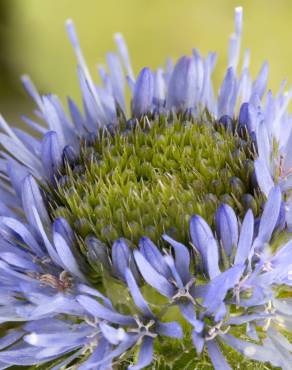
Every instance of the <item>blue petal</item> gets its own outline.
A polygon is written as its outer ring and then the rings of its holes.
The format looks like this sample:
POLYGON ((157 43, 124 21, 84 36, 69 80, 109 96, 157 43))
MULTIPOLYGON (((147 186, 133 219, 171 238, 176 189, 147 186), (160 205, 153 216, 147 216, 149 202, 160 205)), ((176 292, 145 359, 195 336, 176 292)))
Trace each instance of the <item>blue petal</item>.
POLYGON ((24 180, 22 188, 22 197, 23 209, 28 220, 33 226, 37 227, 35 220, 35 216, 33 211, 33 207, 36 209, 41 221, 46 225, 50 225, 50 221, 46 206, 45 205, 39 188, 36 182, 32 176, 28 175, 24 180))
POLYGON ((84 308, 87 311, 92 315, 100 319, 103 319, 109 322, 117 324, 126 325, 134 325, 135 323, 135 319, 130 316, 120 314, 101 305, 98 301, 91 298, 83 295, 79 295, 76 299, 84 308))
POLYGON ((122 67, 119 59, 117 55, 113 53, 108 53, 107 56, 107 63, 109 68, 110 76, 113 92, 115 99, 123 111, 125 112, 125 106, 124 89, 125 81, 122 67))
POLYGON ((36 208, 32 204, 32 214, 34 218, 34 224, 36 229, 43 240, 45 246, 47 250, 49 255, 51 258, 57 265, 62 266, 62 263, 54 247, 53 247, 51 242, 50 242, 46 233, 38 212, 36 208))
POLYGON ((108 250, 107 246, 102 242, 96 238, 92 236, 89 236, 85 238, 85 243, 88 249, 88 257, 90 261, 100 263, 103 267, 105 269, 111 272, 112 272, 112 265, 109 257, 108 250))
POLYGON ((0 350, 1 350, 11 345, 20 339, 24 334, 25 333, 21 330, 17 330, 11 329, 13 330, 9 330, 4 336, 0 338, 0 350))
POLYGON ((166 241, 174 248, 175 254, 175 263, 176 269, 178 272, 184 284, 187 284, 191 279, 191 275, 189 270, 190 268, 190 254, 187 248, 182 244, 176 241, 167 235, 165 234, 161 237, 166 241))
POLYGON ((154 79, 152 71, 148 68, 144 68, 140 73, 137 78, 137 80, 135 84, 133 97, 132 104, 132 110, 135 117, 139 118, 145 114, 150 113, 152 109, 153 98, 154 94, 154 79))
POLYGON ((191 218, 190 225, 190 230, 192 241, 195 247, 201 254, 205 269, 208 273, 211 279, 215 277, 220 274, 219 265, 219 256, 217 243, 209 226, 203 218, 197 215, 191 218))
POLYGON ((238 129, 241 130, 247 129, 250 133, 251 131, 250 121, 249 114, 249 103, 246 102, 242 104, 240 108, 238 120, 238 129))
POLYGON ((272 145, 274 145, 270 143, 270 140, 268 130, 266 126, 266 122, 262 121, 261 123, 260 121, 256 129, 256 137, 257 147, 258 157, 262 159, 267 165, 269 164, 272 151, 272 145))
POLYGON ((219 309, 221 304, 223 303, 228 290, 234 288, 239 281, 241 277, 244 270, 244 265, 236 265, 225 271, 211 281, 207 286, 207 291, 204 300, 203 304, 207 309, 211 313, 215 313, 219 309))
POLYGON ((268 347, 255 344, 251 342, 248 342, 238 339, 230 334, 226 334, 221 336, 222 339, 225 343, 244 355, 244 356, 258 361, 265 362, 270 362, 274 366, 279 366, 279 354, 275 351, 268 347))
POLYGON ((266 89, 268 79, 269 67, 267 62, 265 62, 262 66, 262 67, 256 79, 253 84, 252 89, 252 94, 254 95, 256 94, 257 95, 262 99, 266 89))
POLYGON ((68 271, 74 275, 82 279, 82 280, 86 280, 82 272, 81 271, 79 266, 74 255, 73 255, 72 251, 65 240, 60 234, 56 233, 54 233, 54 244, 59 257, 66 269, 68 271))
POLYGON ((237 264, 245 263, 245 262, 249 255, 251 248, 253 240, 254 226, 254 218, 253 214, 251 210, 248 210, 248 211, 245 216, 242 224, 241 229, 239 240, 236 252, 234 263, 237 264))
POLYGON ((257 239, 262 244, 270 241, 273 232, 277 223, 279 216, 281 206, 282 198, 281 191, 278 186, 273 188, 270 192, 262 214, 259 226, 259 230, 257 239))
POLYGON ((113 308, 112 305, 111 301, 97 290, 88 286, 89 285, 82 284, 78 284, 77 288, 80 293, 84 293, 88 295, 92 295, 94 296, 102 299, 104 304, 109 308, 111 309, 113 308))
POLYGON ((235 33, 231 35, 229 43, 229 50, 228 65, 236 70, 238 64, 240 53, 241 38, 242 30, 242 7, 236 7, 235 10, 235 33))
POLYGON ((121 33, 116 33, 114 37, 120 55, 126 69, 128 75, 133 81, 134 79, 134 74, 131 65, 128 50, 126 43, 121 33))
POLYGON ((174 294, 174 289, 170 282, 162 275, 158 273, 146 259, 139 251, 135 250, 134 252, 134 256, 140 272, 147 283, 149 284, 159 292, 169 298, 171 298, 174 294))
POLYGON ((128 370, 139 370, 143 368, 148 366, 152 361, 153 357, 153 338, 145 336, 142 343, 139 353, 138 357, 138 361, 136 365, 129 366, 128 370))
POLYGON ((232 252, 233 247, 237 246, 238 236, 238 227, 237 218, 234 211, 230 206, 226 204, 222 204, 218 209, 215 216, 216 222, 216 228, 218 236, 220 239, 227 255, 230 256, 232 252))
POLYGON ((236 77, 234 71, 232 67, 230 67, 227 71, 225 77, 221 86, 219 95, 218 100, 218 116, 220 117, 224 115, 227 115, 233 117, 236 100, 237 94, 237 84, 236 77))
POLYGON ((66 24, 68 35, 74 50, 80 67, 79 70, 79 76, 82 80, 81 87, 83 91, 82 92, 86 94, 86 100, 90 98, 90 103, 92 106, 93 111, 97 112, 97 118, 101 126, 106 125, 107 119, 93 81, 87 66, 80 47, 78 38, 72 20, 67 20, 66 24))
POLYGON ((160 335, 169 337, 173 338, 182 339, 183 337, 183 332, 181 326, 176 322, 158 322, 157 325, 157 331, 160 335))
POLYGON ((150 239, 146 237, 142 237, 139 241, 139 247, 142 254, 157 272, 164 276, 164 277, 169 278, 171 275, 170 269, 165 261, 163 256, 155 245, 150 239))
POLYGON ((213 341, 208 341, 206 342, 209 355, 215 370, 232 370, 232 369, 227 362, 222 353, 218 345, 215 340, 211 340, 213 341))
POLYGON ((21 222, 13 218, 7 217, 1 217, 0 220, 0 232, 5 239, 7 235, 9 240, 13 240, 15 235, 16 234, 34 253, 38 256, 42 257, 44 254, 44 252, 41 247, 32 234, 25 225, 21 222), (5 231, 3 230, 2 232, 3 225, 6 229, 7 228, 5 231), (11 234, 12 235, 7 234, 7 230, 8 228, 8 230, 11 234))
POLYGON ((194 329, 192 332, 192 340, 198 354, 201 354, 203 350, 205 341, 204 340, 202 335, 197 333, 194 329))
POLYGON ((104 337, 112 344, 116 345, 118 344, 125 339, 126 335, 125 331, 121 328, 117 328, 117 329, 109 325, 104 322, 100 322, 99 326, 104 337))
POLYGON ((274 186, 274 182, 268 167, 266 163, 261 159, 257 158, 254 162, 256 178, 260 188, 266 196, 267 196, 273 187, 274 186))
POLYGON ((150 317, 154 316, 143 296, 139 288, 133 275, 129 269, 126 269, 125 274, 125 278, 129 289, 135 303, 137 307, 139 307, 143 314, 149 317, 150 317))
POLYGON ((12 159, 8 159, 7 164, 7 173, 9 177, 13 187, 18 195, 19 199, 21 199, 21 192, 22 184, 24 180, 29 173, 28 169, 12 159))
POLYGON ((67 220, 63 218, 58 218, 54 221, 53 226, 53 232, 55 232, 61 235, 66 241, 68 245, 72 246, 75 242, 74 232, 73 231, 67 220))
MULTIPOLYGON (((109 368, 111 365, 111 359, 107 360, 104 364, 99 367, 97 367, 96 363, 101 361, 101 359, 106 358, 108 354, 111 347, 110 343, 104 338, 101 337, 99 340, 97 345, 90 356, 83 362, 80 365, 78 370, 91 370, 95 368, 98 370, 102 370, 106 369, 107 365, 109 368)), ((58 370, 60 369, 55 369, 58 370)))
POLYGON ((123 239, 120 239, 115 242, 114 243, 112 247, 112 259, 113 265, 116 275, 122 279, 123 281, 125 278, 125 274, 126 270, 129 266, 130 262, 130 260, 132 257, 131 252, 127 244, 123 239))
POLYGON ((68 105, 72 121, 73 121, 74 125, 81 134, 86 132, 84 130, 85 124, 85 120, 75 102, 70 98, 68 98, 68 105))
POLYGON ((196 69, 194 59, 195 58, 184 56, 179 59, 175 66, 169 82, 168 88, 167 105, 170 108, 175 108, 178 110, 186 110, 193 107, 195 102, 196 96, 196 69))
MULTIPOLYGON (((123 354, 127 352, 127 350, 136 344, 136 343, 139 339, 139 335, 128 335, 126 340, 122 342, 112 351, 105 355, 102 359, 98 358, 96 360, 94 363, 94 366, 108 364, 110 360, 123 354)), ((100 368, 104 370, 104 367, 100 368)), ((90 370, 92 369, 91 367, 90 370)))
POLYGON ((196 313, 194 305, 192 302, 188 301, 189 302, 183 302, 179 304, 179 307, 182 314, 185 319, 195 328, 196 332, 201 332, 203 329, 203 323, 199 320, 196 317, 196 313))

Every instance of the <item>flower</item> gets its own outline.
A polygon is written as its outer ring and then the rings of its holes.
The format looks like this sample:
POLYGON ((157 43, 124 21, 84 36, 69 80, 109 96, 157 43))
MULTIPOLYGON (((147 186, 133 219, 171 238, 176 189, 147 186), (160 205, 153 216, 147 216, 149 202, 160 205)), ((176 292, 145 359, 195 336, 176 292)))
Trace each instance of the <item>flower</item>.
POLYGON ((22 118, 35 132, 33 136, 22 130, 11 128, 1 116, 0 142, 5 150, 1 152, 0 207, 0 317, 3 333, 0 339, 0 368, 44 365, 49 368, 107 369, 111 367, 141 369, 149 365, 176 368, 192 368, 200 366, 204 357, 216 369, 228 369, 243 362, 259 369, 261 365, 290 369, 292 360, 291 327, 292 243, 290 239, 290 118, 287 107, 292 93, 284 93, 284 84, 275 98, 267 92, 268 66, 265 62, 254 82, 249 75, 249 52, 245 53, 241 73, 237 75, 242 31, 242 8, 235 8, 235 33, 230 37, 228 68, 217 97, 213 90, 211 79, 217 56, 210 52, 205 59, 195 49, 192 56, 184 56, 173 66, 171 62, 155 71, 144 67, 135 80, 126 45, 120 33, 115 36, 118 52, 107 54, 107 70, 99 65, 102 86, 96 86, 86 65, 72 21, 67 21, 67 31, 78 61, 78 74, 83 101, 83 114, 72 99, 68 100, 70 119, 56 95, 41 96, 27 76, 22 79, 25 87, 37 105, 36 117, 41 123, 27 117, 22 118), (131 111, 126 110, 125 81, 131 90, 131 111))

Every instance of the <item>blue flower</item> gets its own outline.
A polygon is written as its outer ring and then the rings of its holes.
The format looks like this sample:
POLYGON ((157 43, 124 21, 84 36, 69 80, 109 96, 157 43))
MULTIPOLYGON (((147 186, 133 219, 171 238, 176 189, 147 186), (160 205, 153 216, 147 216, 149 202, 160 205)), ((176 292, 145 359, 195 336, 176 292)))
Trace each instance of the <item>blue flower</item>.
POLYGON ((276 298, 276 287, 282 284, 291 285, 292 245, 290 241, 273 254, 269 243, 273 232, 278 225, 281 205, 281 193, 279 188, 274 188, 270 193, 258 227, 258 231, 254 231, 254 220, 252 212, 248 210, 241 227, 232 208, 224 204, 218 210, 216 215, 217 239, 206 222, 199 216, 194 216, 191 221, 190 230, 194 250, 197 261, 195 275, 190 272, 191 257, 188 248, 164 234, 164 239, 174 248, 175 258, 168 254, 162 255, 154 244, 146 238, 141 239, 140 250, 134 252, 136 263, 145 281, 160 293, 168 298, 170 303, 178 305, 184 318, 193 326, 192 336, 194 345, 200 354, 205 345, 215 368, 230 368, 220 350, 220 343, 225 343, 251 359, 270 362, 274 366, 285 368, 285 364, 292 360, 290 352, 291 346, 280 332, 275 329, 277 321, 281 322, 280 315, 273 307, 286 305, 286 315, 288 311, 287 301, 276 298), (236 325, 246 326, 247 336, 260 343, 254 344, 247 340, 240 340, 230 334, 236 325), (264 327, 268 338, 261 344, 255 327, 264 327), (208 280, 201 285, 200 271, 208 280), (243 298, 247 291, 250 298, 243 298), (281 351, 287 352, 283 357, 281 351))
MULTIPOLYGON (((163 349, 164 343, 186 349, 194 358, 207 353, 215 369, 230 369, 226 346, 240 353, 246 359, 267 362, 272 366, 290 369, 292 361, 292 346, 286 336, 291 337, 292 244, 288 232, 291 225, 291 120, 287 107, 292 94, 284 92, 284 84, 276 96, 267 90, 268 64, 264 63, 256 79, 252 81, 249 72, 249 51, 244 54, 242 69, 238 74, 242 28, 242 8, 235 8, 235 32, 230 38, 228 64, 224 79, 216 96, 211 82, 217 55, 211 52, 204 58, 196 49, 191 56, 182 56, 175 65, 169 60, 165 69, 159 68, 155 71, 144 67, 135 79, 125 41, 119 33, 115 35, 117 52, 106 54, 107 68, 99 66, 102 86, 95 85, 84 59, 72 21, 67 21, 67 31, 78 61, 78 75, 83 103, 83 113, 72 99, 68 99, 69 116, 56 95, 40 95, 28 76, 21 78, 25 88, 36 104, 36 121, 24 116, 24 121, 37 135, 11 128, 0 116, 0 142, 5 150, 1 152, 0 167, 0 323, 8 324, 0 341, 0 368, 46 364, 55 370, 77 365, 79 369, 109 369, 118 361, 132 369, 141 369, 155 362, 159 356, 170 357, 163 349), (236 187, 245 187, 238 178, 232 178, 231 191, 224 198, 234 203, 237 209, 223 201, 216 211, 213 223, 197 214, 190 217, 189 246, 180 242, 168 231, 163 234, 159 246, 142 234, 137 247, 120 234, 109 248, 94 235, 82 238, 74 232, 69 219, 51 216, 52 197, 66 182, 66 176, 62 176, 62 168, 74 163, 76 171, 84 158, 84 143, 95 143, 105 132, 114 138, 116 128, 123 122, 122 137, 131 132, 141 123, 142 132, 164 117, 169 126, 175 117, 188 117, 182 123, 197 119, 205 127, 219 124, 226 132, 242 141, 242 148, 252 153, 255 168, 251 181, 255 183, 258 213, 253 214, 251 201, 245 213, 236 193, 236 187), (126 81, 131 92, 131 111, 127 109, 125 94, 126 81)), ((119 209, 111 209, 113 215, 124 218, 119 209)), ((127 192, 134 191, 129 180, 127 192)), ((167 199, 171 203, 175 187, 167 199)), ((128 227, 136 227, 130 219, 128 227)), ((203 164, 207 158, 198 158, 203 164)), ((137 217, 134 208, 131 217, 137 217)), ((145 180, 141 174, 140 184, 145 180)))

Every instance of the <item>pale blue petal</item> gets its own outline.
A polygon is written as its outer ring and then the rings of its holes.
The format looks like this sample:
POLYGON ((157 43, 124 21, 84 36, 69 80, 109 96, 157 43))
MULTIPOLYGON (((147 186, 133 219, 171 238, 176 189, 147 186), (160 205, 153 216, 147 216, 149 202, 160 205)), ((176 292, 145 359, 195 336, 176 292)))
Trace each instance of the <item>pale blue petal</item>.
POLYGON ((134 325, 135 323, 135 319, 130 316, 120 314, 100 304, 98 301, 91 298, 83 295, 79 295, 78 297, 77 295, 77 300, 84 308, 86 310, 92 315, 97 318, 105 320, 109 322, 124 325, 134 325))
POLYGON ((254 226, 254 218, 253 214, 251 210, 248 210, 244 218, 241 228, 239 240, 236 252, 234 263, 236 264, 240 264, 245 263, 249 255, 251 248, 253 240, 254 226))
POLYGON ((139 307, 143 314, 149 317, 153 317, 153 314, 149 307, 140 290, 133 275, 129 269, 127 268, 125 272, 125 278, 132 297, 137 307, 139 307))
POLYGON ((158 273, 146 259, 139 251, 135 250, 134 252, 134 256, 140 272, 146 282, 154 288, 163 295, 168 296, 166 297, 171 298, 174 294, 174 289, 170 282, 162 275, 158 273))
POLYGON ((139 370, 143 368, 148 366, 152 361, 153 357, 153 338, 145 336, 142 342, 138 357, 138 361, 136 365, 129 366, 128 370, 139 370))
POLYGON ((233 247, 237 246, 238 238, 238 226, 236 214, 230 206, 226 204, 222 204, 218 209, 215 216, 216 222, 216 226, 217 234, 222 243, 223 246, 227 255, 230 256, 232 252, 233 247))
POLYGON ((209 355, 215 370, 232 370, 232 369, 227 362, 220 349, 218 345, 215 340, 211 340, 213 341, 208 341, 206 342, 209 355))

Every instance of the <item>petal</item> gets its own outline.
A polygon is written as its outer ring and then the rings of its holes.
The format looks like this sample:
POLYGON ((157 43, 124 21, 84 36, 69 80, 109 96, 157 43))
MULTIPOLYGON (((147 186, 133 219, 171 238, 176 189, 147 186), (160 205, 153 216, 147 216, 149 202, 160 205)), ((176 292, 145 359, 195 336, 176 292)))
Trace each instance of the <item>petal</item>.
POLYGON ((9 330, 5 335, 0 338, 0 350, 1 350, 11 345, 17 341, 24 335, 23 331, 19 330, 15 330, 11 329, 13 330, 9 330))
POLYGON ((170 109, 174 107, 178 110, 185 110, 194 107, 196 96, 196 68, 194 58, 185 56, 182 56, 178 61, 175 66, 170 79, 168 87, 167 105, 170 109))
POLYGON ((224 300, 228 290, 234 288, 239 281, 245 268, 243 265, 235 265, 222 273, 211 281, 207 286, 207 291, 204 300, 203 304, 207 309, 211 313, 215 313, 220 307, 224 300))
POLYGON ((134 80, 134 76, 130 61, 128 50, 126 43, 122 35, 123 34, 117 33, 114 36, 115 41, 120 55, 126 69, 128 76, 133 80, 134 80))
POLYGON ((49 131, 44 137, 42 141, 42 147, 41 156, 43 165, 46 170, 47 177, 52 183, 62 163, 62 154, 56 131, 49 131))
POLYGON ((208 273, 211 279, 215 277, 220 274, 219 265, 219 255, 217 243, 209 226, 203 218, 197 215, 196 215, 191 218, 190 225, 190 231, 192 240, 194 245, 201 254, 205 269, 208 273))
POLYGON ((36 209, 41 221, 46 225, 50 225, 50 221, 46 206, 45 205, 39 188, 36 182, 32 176, 28 175, 24 180, 22 187, 22 197, 23 209, 28 220, 31 224, 37 228, 35 221, 35 216, 33 211, 33 207, 36 209))
POLYGON ((120 107, 125 111, 125 103, 124 90, 125 80, 123 71, 122 66, 118 57, 119 56, 114 53, 108 53, 106 57, 108 66, 109 68, 110 78, 115 99, 120 107))
MULTIPOLYGON (((34 237, 31 233, 23 223, 13 218, 7 217, 1 217, 0 220, 0 233, 3 226, 5 226, 11 233, 11 237, 9 234, 9 241, 11 241, 10 238, 13 239, 13 233, 17 234, 17 235, 35 254, 39 256, 43 256, 44 252, 34 237)), ((5 233, 5 237, 3 234, 4 239, 7 234, 6 235, 6 231, 5 233)))
POLYGON ((267 165, 269 168, 271 154, 273 149, 272 149, 269 136, 266 125, 266 122, 262 121, 261 123, 260 121, 256 129, 256 141, 257 145, 258 157, 262 159, 267 165))
POLYGON ((142 343, 139 353, 138 357, 138 361, 136 365, 129 366, 128 370, 138 370, 148 366, 152 361, 153 357, 153 338, 146 336, 145 336, 142 343))
POLYGON ((215 370, 232 370, 232 369, 227 362, 219 348, 219 347, 215 340, 211 340, 213 341, 206 341, 209 355, 215 370))
POLYGON ((120 239, 115 242, 114 243, 112 247, 112 261, 115 272, 120 279, 125 280, 125 274, 126 270, 129 266, 132 255, 130 250, 127 244, 123 239, 120 239))
POLYGON ((191 277, 190 270, 189 272, 190 266, 190 254, 186 246, 176 241, 167 235, 165 234, 161 237, 166 241, 174 248, 175 254, 175 263, 176 269, 178 272, 185 285, 186 283, 190 281, 191 277))
POLYGON ((125 278, 129 289, 135 303, 137 307, 139 307, 143 314, 149 317, 153 317, 153 314, 149 307, 140 290, 133 275, 129 269, 126 269, 125 274, 125 278))
POLYGON ((149 284, 159 292, 169 298, 171 298, 174 294, 174 289, 173 287, 165 277, 157 272, 146 259, 139 251, 135 250, 134 252, 134 256, 140 272, 147 283, 149 284))
POLYGON ((226 204, 222 204, 218 209, 215 216, 217 233, 222 243, 226 253, 229 257, 231 255, 233 247, 237 246, 238 238, 238 227, 237 218, 234 211, 230 206, 226 204))
POLYGON ((124 325, 134 325, 135 323, 135 319, 130 316, 120 314, 101 305, 98 301, 86 296, 80 295, 75 299, 92 315, 100 319, 103 319, 112 323, 114 323, 124 325))
POLYGON ((59 234, 58 233, 54 233, 54 244, 59 257, 66 269, 74 275, 82 279, 82 280, 86 280, 70 248, 63 237, 59 234))
POLYGON ((67 32, 72 45, 75 52, 78 63, 80 67, 79 71, 81 72, 84 84, 83 85, 87 91, 87 95, 91 100, 92 105, 94 110, 98 113, 98 118, 101 125, 106 125, 107 119, 100 100, 96 90, 96 88, 89 71, 84 58, 80 47, 79 42, 74 25, 71 19, 66 22, 67 32))
POLYGON ((150 239, 146 237, 142 237, 139 241, 139 246, 141 254, 145 257, 145 258, 158 273, 162 275, 166 278, 169 278, 171 275, 170 269, 165 261, 163 256, 159 250, 155 245, 150 239))
POLYGON ((265 62, 262 66, 260 71, 256 79, 253 84, 252 89, 252 94, 255 95, 255 94, 262 98, 265 92, 268 80, 269 66, 267 62, 265 62))
POLYGON ((220 89, 218 100, 218 116, 220 117, 224 115, 228 115, 232 117, 234 113, 234 109, 236 101, 237 93, 237 84, 236 77, 234 71, 235 70, 232 67, 228 68, 224 79, 220 89))
POLYGON ((137 78, 134 89, 132 104, 132 110, 135 117, 139 118, 145 114, 151 112, 152 108, 153 99, 154 93, 154 79, 152 71, 148 68, 144 68, 140 73, 137 78))
POLYGON ((74 233, 71 227, 66 219, 62 218, 58 218, 54 221, 53 226, 53 232, 55 232, 61 235, 69 245, 73 245, 75 241, 74 233))
POLYGON ((184 302, 179 304, 179 307, 182 314, 185 319, 195 328, 196 332, 201 332, 203 329, 204 324, 199 320, 196 317, 196 311, 194 306, 192 302, 188 301, 190 302, 184 302))
POLYGON ((177 338, 179 339, 183 338, 183 332, 181 326, 176 322, 168 322, 164 323, 162 322, 158 322, 157 325, 157 331, 160 335, 169 337, 173 338, 177 338))
POLYGON ((280 211, 282 199, 281 191, 279 187, 274 187, 270 192, 262 214, 259 226, 259 230, 257 239, 258 239, 263 243, 269 242, 271 238, 273 232, 277 223, 280 211))
POLYGON ((21 199, 21 192, 22 184, 25 178, 29 173, 28 169, 24 166, 20 165, 19 163, 12 159, 8 159, 7 164, 7 173, 9 177, 13 187, 15 190, 19 198, 21 199))
POLYGON ((238 120, 238 130, 240 131, 246 129, 250 132, 251 132, 250 118, 249 115, 249 103, 246 102, 242 104, 240 108, 238 120))
POLYGON ((274 186, 274 182, 271 174, 269 170, 268 166, 262 159, 258 158, 254 161, 255 171, 255 172, 258 184, 260 188, 264 193, 267 196, 273 187, 274 186))
POLYGON ((241 42, 242 24, 242 7, 236 7, 235 10, 235 33, 231 35, 229 43, 229 56, 228 61, 229 61, 228 65, 236 70, 238 63, 239 59, 241 42))
POLYGON ((104 337, 112 344, 116 345, 118 344, 125 339, 126 335, 126 334, 123 328, 117 328, 117 329, 109 325, 104 322, 100 322, 99 326, 104 337))
POLYGON ((221 335, 221 338, 225 343, 244 355, 245 356, 252 359, 263 362, 269 362, 275 366, 279 366, 279 356, 276 351, 272 351, 269 347, 258 345, 251 342, 247 342, 239 339, 229 334, 221 335))
POLYGON ((239 240, 237 248, 235 257, 234 264, 238 264, 245 263, 246 259, 247 259, 250 252, 253 240, 254 224, 254 218, 253 214, 251 210, 248 210, 244 218, 241 228, 239 240))
POLYGON ((108 250, 107 246, 98 239, 94 237, 90 236, 89 236, 85 238, 85 243, 88 249, 88 257, 89 261, 93 263, 95 265, 101 264, 103 268, 107 269, 110 272, 112 272, 112 267, 108 252, 108 250))
POLYGON ((201 354, 203 350, 205 342, 201 334, 198 334, 194 329, 192 332, 192 340, 198 354, 201 354))

